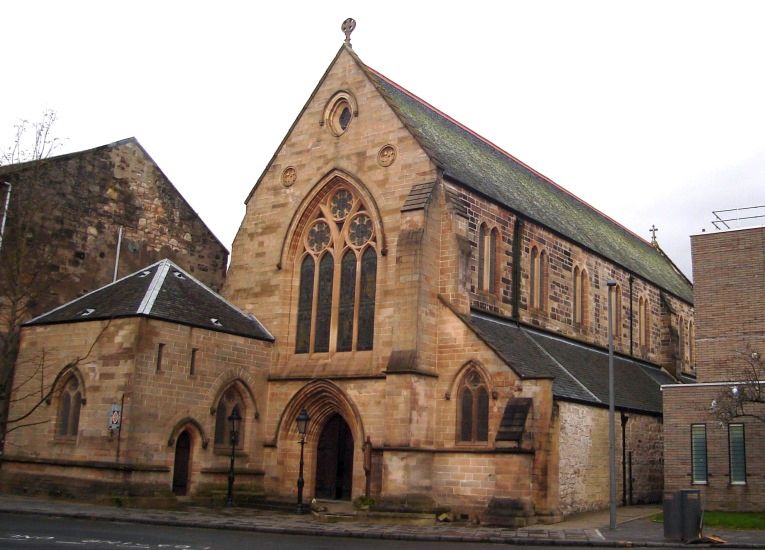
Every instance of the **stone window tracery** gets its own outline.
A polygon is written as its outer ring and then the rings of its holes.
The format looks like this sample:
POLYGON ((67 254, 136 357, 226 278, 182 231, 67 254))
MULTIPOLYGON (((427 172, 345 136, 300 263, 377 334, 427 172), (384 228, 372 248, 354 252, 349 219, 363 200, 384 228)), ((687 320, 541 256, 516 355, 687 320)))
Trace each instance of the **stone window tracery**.
POLYGON ((236 444, 236 448, 242 449, 243 436, 245 425, 245 407, 241 395, 232 384, 224 391, 216 407, 215 436, 214 440, 215 446, 230 449, 231 447, 231 428, 229 418, 236 409, 241 419, 236 444))
POLYGON ((648 300, 643 297, 639 297, 638 318, 639 345, 644 348, 648 347, 650 343, 650 316, 648 308, 648 300))
POLYGON ((323 199, 309 216, 308 230, 305 237, 300 264, 296 342, 295 353, 316 353, 372 350, 373 344, 377 259, 377 236, 373 219, 360 197, 351 188, 339 187, 323 199))
POLYGON ((76 376, 71 375, 62 388, 59 402, 57 435, 60 437, 77 437, 79 420, 82 401, 82 393, 79 381, 76 376))
POLYGON ((458 442, 463 443, 484 443, 488 441, 488 428, 489 394, 486 385, 480 373, 472 366, 463 378, 458 394, 458 442))
POLYGON ((613 295, 612 309, 613 307, 613 325, 612 327, 614 342, 620 342, 622 337, 622 293, 620 285, 616 284, 612 289, 613 295))

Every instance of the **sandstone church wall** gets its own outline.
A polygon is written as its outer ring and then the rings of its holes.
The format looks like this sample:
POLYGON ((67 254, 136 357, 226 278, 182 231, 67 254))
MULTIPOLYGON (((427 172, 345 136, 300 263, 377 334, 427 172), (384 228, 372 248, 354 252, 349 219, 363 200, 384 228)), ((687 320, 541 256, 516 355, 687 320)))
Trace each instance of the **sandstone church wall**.
MULTIPOLYGON (((559 445, 559 484, 561 512, 565 515, 609 507, 609 430, 608 409, 568 402, 558 401, 559 445)), ((663 487, 662 472, 662 423, 659 417, 627 413, 626 436, 627 452, 632 451, 632 504, 638 504, 660 501, 663 487)), ((621 415, 618 411, 615 416, 616 446, 617 502, 622 503, 624 484, 623 468, 624 462, 621 415)))

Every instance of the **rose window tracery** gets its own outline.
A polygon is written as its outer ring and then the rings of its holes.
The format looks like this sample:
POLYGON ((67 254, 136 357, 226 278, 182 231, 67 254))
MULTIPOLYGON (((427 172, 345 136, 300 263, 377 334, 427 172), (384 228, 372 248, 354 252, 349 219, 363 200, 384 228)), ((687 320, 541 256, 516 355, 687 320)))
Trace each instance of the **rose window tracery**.
POLYGON ((341 220, 345 218, 350 211, 353 205, 352 206, 353 196, 346 190, 342 189, 334 194, 331 204, 331 210, 333 217, 337 220, 341 220))
POLYGON ((296 262, 299 285, 296 342, 296 353, 318 353, 372 350, 376 285, 377 245, 375 225, 363 201, 352 189, 342 186, 333 193, 328 193, 307 216, 310 220, 301 255, 296 262))
POLYGON ((308 247, 315 253, 323 251, 329 243, 331 238, 331 233, 329 225, 323 221, 319 221, 313 225, 309 231, 308 236, 308 247))
POLYGON ((357 247, 364 245, 371 238, 373 229, 371 220, 366 214, 359 214, 353 218, 350 224, 349 237, 351 244, 357 247))

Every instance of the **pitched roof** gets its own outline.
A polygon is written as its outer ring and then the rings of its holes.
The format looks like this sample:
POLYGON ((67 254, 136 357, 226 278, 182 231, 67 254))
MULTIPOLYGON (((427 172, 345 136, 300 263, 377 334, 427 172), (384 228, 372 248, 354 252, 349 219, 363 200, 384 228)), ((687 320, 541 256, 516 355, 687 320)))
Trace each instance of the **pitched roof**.
MULTIPOLYGON (((465 322, 522 378, 553 378, 553 394, 559 398, 608 406, 608 355, 606 351, 546 333, 521 326, 511 321, 475 312, 465 322)), ((670 375, 658 368, 634 359, 618 356, 614 356, 614 367, 615 405, 619 408, 655 413, 662 413, 661 385, 675 383, 670 375)))
POLYGON ((372 82, 434 162, 444 170, 444 175, 528 218, 611 260, 689 303, 693 302, 692 285, 673 263, 657 248, 490 142, 431 106, 389 79, 366 65, 351 51, 372 82))
POLYGON ((243 312, 169 260, 165 259, 89 293, 27 322, 25 326, 42 325, 141 316, 257 339, 273 341, 273 337, 255 317, 243 312))

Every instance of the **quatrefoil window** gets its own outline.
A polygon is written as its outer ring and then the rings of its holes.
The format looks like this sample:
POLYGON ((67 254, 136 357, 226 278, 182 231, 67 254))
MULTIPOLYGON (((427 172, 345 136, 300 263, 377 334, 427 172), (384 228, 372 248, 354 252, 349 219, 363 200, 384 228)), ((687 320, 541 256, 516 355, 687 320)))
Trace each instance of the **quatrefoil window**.
POLYGON ((358 247, 363 245, 371 238, 373 229, 372 225, 372 221, 367 215, 362 213, 353 218, 350 224, 349 235, 349 239, 352 245, 358 247))
POLYGON ((331 210, 333 217, 337 220, 341 220, 345 218, 352 208, 353 198, 350 192, 344 189, 342 189, 334 194, 331 204, 331 210))
POLYGON ((326 222, 320 220, 312 226, 308 233, 308 248, 315 253, 322 251, 329 244, 331 236, 330 227, 326 222))

